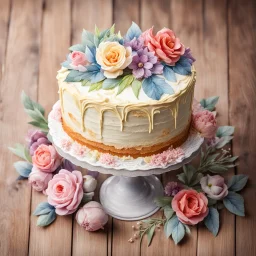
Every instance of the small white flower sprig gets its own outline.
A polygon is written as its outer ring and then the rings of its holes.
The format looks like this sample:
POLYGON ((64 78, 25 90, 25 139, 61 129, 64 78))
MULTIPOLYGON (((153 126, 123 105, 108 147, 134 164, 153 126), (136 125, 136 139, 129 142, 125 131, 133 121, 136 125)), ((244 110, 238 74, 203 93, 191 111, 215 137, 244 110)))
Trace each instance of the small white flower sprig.
MULTIPOLYGON (((142 242, 143 236, 147 235, 148 247, 151 243, 156 229, 161 231, 162 227, 167 238, 171 237, 177 245, 185 236, 185 234, 190 234, 190 226, 196 225, 202 221, 211 233, 216 237, 220 228, 219 219, 219 210, 225 208, 230 212, 238 216, 245 216, 244 201, 243 197, 237 193, 245 187, 248 180, 248 176, 242 174, 233 176, 226 181, 222 175, 227 173, 229 169, 236 166, 235 162, 239 156, 232 156, 231 150, 223 148, 233 137, 234 127, 230 126, 222 126, 215 130, 215 137, 205 139, 205 144, 201 151, 199 166, 187 165, 183 166, 183 172, 177 175, 178 182, 168 182, 165 188, 165 196, 157 198, 155 200, 156 205, 160 207, 164 214, 164 218, 151 218, 138 222, 136 226, 131 226, 135 233, 128 241, 132 243, 139 238, 142 242)), ((204 118, 195 119, 200 123, 193 126, 201 128, 199 133, 209 135, 209 131, 214 131, 215 124, 214 120, 208 118, 209 114, 205 115, 204 111, 213 111, 218 100, 218 97, 212 97, 208 99, 203 99, 197 111, 196 115, 200 117, 200 112, 204 118), (205 127, 201 125, 205 121, 205 127)))

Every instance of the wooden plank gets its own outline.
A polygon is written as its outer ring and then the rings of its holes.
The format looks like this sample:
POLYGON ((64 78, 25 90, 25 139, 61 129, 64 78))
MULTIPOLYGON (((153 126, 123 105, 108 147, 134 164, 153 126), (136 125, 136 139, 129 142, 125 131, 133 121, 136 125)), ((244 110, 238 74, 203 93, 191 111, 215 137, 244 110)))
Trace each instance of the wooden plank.
POLYGON ((10 8, 11 4, 10 0, 5 0, 0 2, 0 18, 1 16, 0 25, 0 32, 1 30, 0 39, 0 80, 1 82, 3 71, 4 73, 4 65, 6 54, 6 50, 8 34, 9 29, 10 17, 10 8))
MULTIPOLYGON (((110 0, 105 1, 101 0, 88 1, 76 0, 73 2, 72 15, 72 44, 76 44, 81 42, 81 34, 83 29, 90 30, 88 31, 94 32, 95 24, 96 24, 98 28, 102 30, 111 27, 112 23, 112 1, 110 0), (86 16, 82 19, 80 18, 84 16, 84 10, 86 10, 86 16)), ((112 225, 111 225, 113 219, 109 216, 109 222, 104 229, 97 232, 88 232, 79 226, 75 220, 73 223, 73 244, 72 249, 73 255, 84 255, 86 251, 86 255, 95 255, 99 256, 104 255, 108 255, 108 249, 112 250, 111 249, 112 225), (108 243, 111 247, 109 249, 108 243)), ((99 201, 99 190, 102 183, 109 175, 105 175, 101 174, 98 178, 98 184, 94 200, 99 201)), ((111 250, 109 254, 110 256, 111 250)))
POLYGON ((8 146, 12 146, 18 142, 23 143, 28 127, 25 122, 28 120, 19 100, 21 92, 24 89, 31 97, 36 97, 39 51, 39 39, 41 19, 41 11, 35 11, 41 1, 33 1, 29 0, 25 1, 14 0, 12 3, 11 22, 8 34, 8 43, 5 54, 5 47, 7 38, 9 5, 9 1, 1 1, 0 7, 1 17, 1 65, 5 65, 0 90, 0 158, 1 165, 0 174, 0 193, 1 197, 0 202, 0 217, 1 221, 0 228, 0 247, 1 255, 28 255, 29 230, 31 189, 27 184, 27 181, 16 181, 17 174, 12 166, 13 162, 17 161, 19 157, 16 157, 8 151, 8 146))
MULTIPOLYGON (((112 256, 127 255, 131 255, 136 256, 140 254, 140 247, 138 241, 132 244, 129 243, 128 240, 131 236, 133 232, 132 227, 137 222, 120 221, 122 220, 113 219, 113 231, 112 238, 113 236, 112 247, 112 256)), ((122 35, 124 35, 130 26, 133 21, 139 24, 139 1, 135 0, 129 1, 116 0, 113 2, 114 18, 114 22, 116 25, 117 30, 120 30, 122 35)))
POLYGON ((255 203, 256 199, 255 187, 256 179, 255 167, 256 161, 256 148, 255 143, 256 139, 256 135, 255 131, 256 127, 255 119, 256 111, 256 103, 255 99, 256 95, 256 78, 255 74, 256 56, 255 48, 256 42, 256 28, 255 30, 256 19, 255 15, 256 11, 256 4, 254 0, 238 1, 231 0, 229 4, 229 17, 228 21, 229 29, 229 55, 230 99, 230 123, 236 127, 235 136, 233 143, 233 153, 240 156, 239 164, 237 168, 237 174, 249 174, 249 186, 241 193, 244 197, 245 201, 246 217, 236 217, 236 253, 238 256, 247 255, 256 255, 256 246, 255 242, 256 232, 256 214, 255 216, 256 207, 255 203), (236 56, 239 56, 239 62, 236 56))
MULTIPOLYGON (((54 1, 48 0, 44 2, 43 9, 43 18, 41 36, 40 62, 38 92, 38 101, 45 107, 47 112, 49 112, 53 105, 58 99, 58 86, 56 80, 56 72, 60 67, 60 63, 64 60, 70 44, 70 16, 71 14, 70 1, 64 1, 60 0, 54 1)), ((71 255, 72 227, 72 216, 58 217, 57 219, 52 225, 47 228, 40 228, 36 226, 37 217, 31 216, 30 238, 29 251, 30 255, 71 255)), ((32 192, 32 202, 31 211, 32 213, 39 203, 47 200, 45 196, 41 193, 32 192)))
MULTIPOLYGON (((227 38, 227 2, 222 0, 216 1, 211 0, 204 3, 203 14, 203 34, 202 55, 197 56, 202 59, 204 64, 203 69, 198 69, 198 79, 201 79, 202 83, 197 88, 197 95, 200 94, 200 99, 203 97, 207 97, 216 95, 220 96, 219 102, 217 106, 218 115, 217 118, 219 125, 228 125, 228 110, 229 106, 228 101, 228 54, 226 38, 227 38), (203 89, 199 94, 198 91, 203 88, 203 89), (219 40, 217 39, 223 38, 223 40, 219 40)), ((225 210, 222 210, 220 216, 220 231, 217 237, 214 237, 205 227, 200 226, 198 233, 198 255, 235 255, 235 238, 234 225, 235 217, 225 210)), ((232 174, 232 169, 228 175, 232 174)))

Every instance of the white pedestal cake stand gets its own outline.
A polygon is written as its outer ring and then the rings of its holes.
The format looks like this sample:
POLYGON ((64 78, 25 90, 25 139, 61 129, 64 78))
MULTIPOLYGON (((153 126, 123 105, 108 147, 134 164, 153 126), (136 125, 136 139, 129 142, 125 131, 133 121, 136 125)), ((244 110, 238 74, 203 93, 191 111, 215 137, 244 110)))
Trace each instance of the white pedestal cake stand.
POLYGON ((74 156, 71 149, 68 153, 65 147, 64 149, 60 142, 62 138, 66 139, 70 139, 66 133, 63 130, 61 123, 51 118, 53 110, 49 116, 49 136, 56 148, 59 154, 66 159, 77 165, 92 171, 97 171, 101 173, 114 175, 105 180, 100 189, 100 200, 106 212, 110 215, 118 219, 125 220, 139 220, 148 217, 157 212, 159 208, 155 205, 154 200, 157 196, 162 196, 164 192, 161 182, 155 175, 159 175, 163 173, 178 169, 193 159, 198 153, 203 142, 203 139, 197 134, 191 133, 187 141, 180 147, 185 149, 185 157, 174 164, 163 167, 149 166, 147 163, 141 164, 140 159, 135 159, 123 160, 126 164, 122 165, 119 158, 119 165, 110 167, 88 158, 85 157, 81 158, 74 156))

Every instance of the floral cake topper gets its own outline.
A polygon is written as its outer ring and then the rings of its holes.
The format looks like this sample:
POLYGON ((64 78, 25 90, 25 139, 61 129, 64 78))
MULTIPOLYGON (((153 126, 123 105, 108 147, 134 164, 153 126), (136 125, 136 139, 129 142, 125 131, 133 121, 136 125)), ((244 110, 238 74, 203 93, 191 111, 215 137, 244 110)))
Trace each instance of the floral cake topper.
POLYGON ((148 97, 158 101, 163 94, 173 94, 175 90, 165 81, 176 82, 176 74, 187 75, 191 74, 191 65, 196 60, 192 57, 190 49, 185 47, 173 31, 167 28, 163 28, 154 35, 153 27, 143 32, 134 21, 123 38, 119 32, 115 34, 115 26, 100 32, 96 25, 94 34, 86 30, 82 31, 82 43, 74 45, 69 48, 71 52, 68 55, 66 61, 61 64, 70 71, 65 80, 67 82, 80 82, 84 86, 90 86, 89 91, 104 89, 111 89, 118 87, 117 94, 119 94, 127 87, 131 85, 135 96, 138 97, 141 88, 148 97))

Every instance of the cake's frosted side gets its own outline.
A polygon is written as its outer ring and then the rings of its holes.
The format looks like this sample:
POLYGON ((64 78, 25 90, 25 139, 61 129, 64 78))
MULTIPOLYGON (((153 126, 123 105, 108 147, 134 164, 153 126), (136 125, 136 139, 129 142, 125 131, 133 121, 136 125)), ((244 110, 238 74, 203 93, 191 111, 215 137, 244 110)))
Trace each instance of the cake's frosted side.
POLYGON ((98 147, 108 152, 117 151, 112 153, 122 153, 126 148, 126 152, 138 154, 147 152, 158 151, 173 144, 177 145, 185 140, 187 136, 190 123, 191 113, 191 107, 193 99, 195 79, 195 70, 191 75, 186 77, 175 94, 168 97, 164 97, 159 101, 133 102, 127 103, 124 97, 130 93, 125 90, 131 89, 128 87, 122 92, 124 99, 122 104, 113 103, 113 100, 109 100, 111 93, 104 90, 105 94, 99 98, 95 97, 85 92, 81 94, 81 85, 78 83, 71 84, 62 81, 61 77, 59 77, 60 95, 61 104, 63 115, 63 121, 64 127, 68 133, 80 142, 92 147, 98 147))

